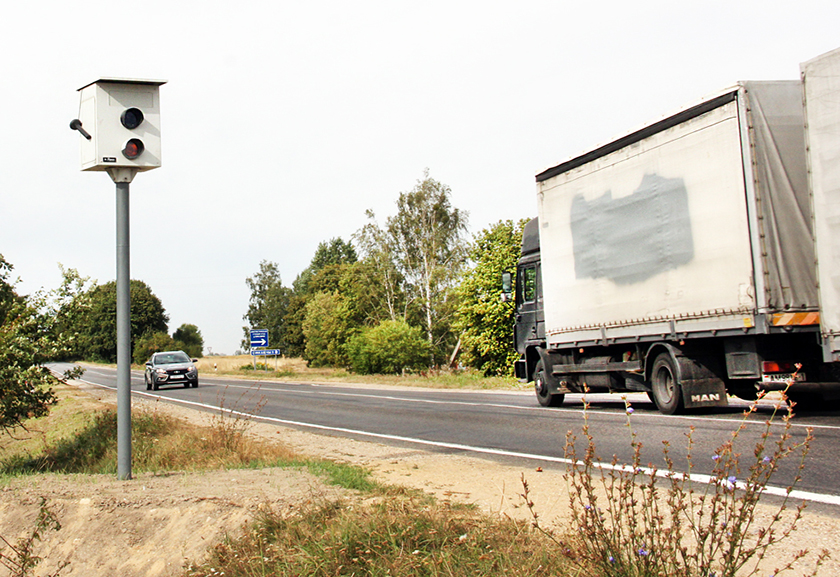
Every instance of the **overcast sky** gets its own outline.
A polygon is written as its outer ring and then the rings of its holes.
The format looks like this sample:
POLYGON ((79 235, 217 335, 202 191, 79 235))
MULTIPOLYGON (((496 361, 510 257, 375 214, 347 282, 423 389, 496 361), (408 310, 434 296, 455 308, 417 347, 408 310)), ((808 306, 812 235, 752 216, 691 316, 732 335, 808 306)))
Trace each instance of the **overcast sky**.
POLYGON ((411 190, 428 166, 432 177, 452 187, 452 204, 468 212, 473 234, 500 220, 535 216, 535 173, 741 80, 796 79, 800 63, 840 46, 840 4, 837 0, 664 2, 464 1, 252 1, 34 2, 5 5, 0 18, 0 253, 14 266, 20 293, 59 286, 58 262, 102 283, 115 279, 115 186, 105 173, 79 171, 79 135, 67 126, 78 114, 80 87, 102 77, 161 78, 162 168, 139 174, 131 185, 131 274, 149 284, 170 315, 170 333, 183 323, 197 324, 212 352, 231 354, 239 347, 249 295, 245 279, 258 271, 260 260, 277 262, 286 286, 308 265, 319 242, 338 237, 348 240, 365 222, 365 209, 373 209, 380 223, 393 214, 398 193, 411 190))

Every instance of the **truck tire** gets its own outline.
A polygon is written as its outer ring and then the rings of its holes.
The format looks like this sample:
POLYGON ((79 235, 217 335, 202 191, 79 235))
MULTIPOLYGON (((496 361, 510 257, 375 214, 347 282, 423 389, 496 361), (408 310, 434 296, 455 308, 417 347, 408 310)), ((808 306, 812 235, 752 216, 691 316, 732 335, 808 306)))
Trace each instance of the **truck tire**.
POLYGON ((653 399, 659 411, 664 414, 671 415, 680 413, 683 409, 683 403, 682 392, 675 363, 670 354, 666 352, 658 355, 654 361, 651 373, 651 391, 653 399))
POLYGON ((544 362, 540 360, 537 365, 534 372, 534 377, 535 392, 540 405, 546 407, 557 407, 562 405, 565 395, 563 394, 551 394, 545 378, 544 362))

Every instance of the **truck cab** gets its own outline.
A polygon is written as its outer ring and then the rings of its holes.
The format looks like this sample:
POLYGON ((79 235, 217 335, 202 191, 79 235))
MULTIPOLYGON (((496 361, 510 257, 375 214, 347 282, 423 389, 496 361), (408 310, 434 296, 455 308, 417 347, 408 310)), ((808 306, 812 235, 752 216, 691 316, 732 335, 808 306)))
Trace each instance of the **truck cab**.
POLYGON ((538 228, 538 219, 532 219, 523 230, 522 250, 516 273, 515 302, 516 317, 514 335, 514 349, 523 357, 514 365, 517 378, 526 382, 532 380, 533 371, 539 359, 536 355, 536 349, 545 348, 545 320, 542 290, 542 282, 538 228))

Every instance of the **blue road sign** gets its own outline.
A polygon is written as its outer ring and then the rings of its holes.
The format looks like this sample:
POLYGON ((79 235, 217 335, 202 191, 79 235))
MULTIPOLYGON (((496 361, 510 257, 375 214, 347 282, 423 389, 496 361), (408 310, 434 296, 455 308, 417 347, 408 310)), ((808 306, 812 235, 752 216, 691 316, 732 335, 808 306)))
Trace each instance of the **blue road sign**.
POLYGON ((250 347, 267 347, 269 343, 269 335, 267 329, 251 329, 250 332, 250 347))
POLYGON ((253 356, 279 356, 282 352, 278 349, 270 349, 254 350, 252 349, 249 353, 253 356))

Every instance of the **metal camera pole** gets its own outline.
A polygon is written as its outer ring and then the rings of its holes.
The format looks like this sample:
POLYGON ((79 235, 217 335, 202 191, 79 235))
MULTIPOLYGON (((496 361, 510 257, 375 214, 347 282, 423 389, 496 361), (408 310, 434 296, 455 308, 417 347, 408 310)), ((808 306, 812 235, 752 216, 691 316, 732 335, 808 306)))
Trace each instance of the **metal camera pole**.
POLYGON ((117 233, 116 252, 117 260, 116 283, 117 311, 117 424, 118 478, 122 480, 132 479, 131 428, 131 345, 130 322, 131 315, 130 290, 130 216, 129 187, 136 171, 132 169, 112 169, 108 171, 116 185, 116 225, 117 233))

